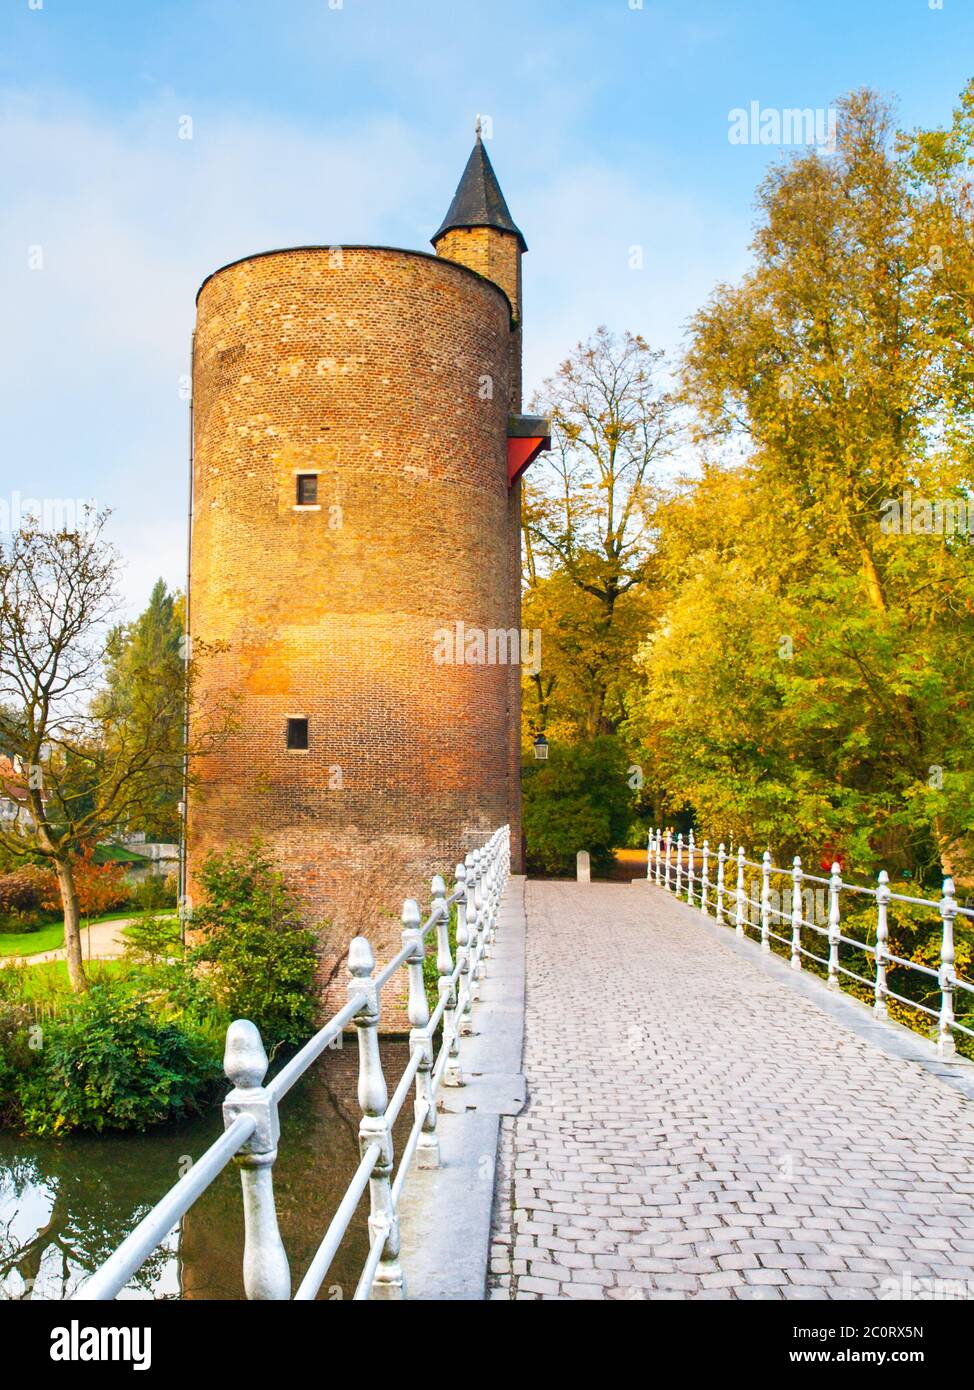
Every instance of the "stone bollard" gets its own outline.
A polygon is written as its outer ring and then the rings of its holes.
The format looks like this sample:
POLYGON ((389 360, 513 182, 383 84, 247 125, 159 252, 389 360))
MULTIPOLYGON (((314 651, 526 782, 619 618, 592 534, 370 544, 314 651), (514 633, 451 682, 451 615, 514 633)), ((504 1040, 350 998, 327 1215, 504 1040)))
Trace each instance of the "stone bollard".
POLYGON ((590 860, 590 856, 589 852, 582 850, 577 853, 577 881, 581 883, 591 883, 590 860))

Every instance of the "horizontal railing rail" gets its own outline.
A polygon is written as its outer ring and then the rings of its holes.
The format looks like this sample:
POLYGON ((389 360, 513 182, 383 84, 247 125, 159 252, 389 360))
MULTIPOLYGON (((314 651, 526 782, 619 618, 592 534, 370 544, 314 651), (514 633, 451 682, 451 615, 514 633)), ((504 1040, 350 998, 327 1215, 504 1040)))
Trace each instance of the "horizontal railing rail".
POLYGON ((715 925, 732 925, 740 937, 756 926, 752 916, 757 913, 762 949, 769 951, 774 940, 789 950, 792 968, 799 971, 808 959, 827 970, 827 987, 836 992, 846 977, 872 991, 875 1015, 888 1018, 888 1000, 893 1000, 936 1020, 937 1046, 940 1057, 956 1056, 955 1032, 974 1038, 974 1031, 955 1017, 954 999, 958 991, 974 994, 974 983, 957 976, 954 923, 957 918, 974 920, 974 910, 958 905, 953 879, 945 877, 941 897, 937 902, 892 891, 887 870, 880 871, 876 888, 843 881, 840 863, 834 862, 827 878, 807 872, 796 855, 791 867, 776 866, 767 850, 760 861, 748 859, 743 845, 730 855, 722 842, 715 857, 707 839, 698 847, 691 830, 685 842, 683 834, 655 828, 649 834, 647 872, 649 880, 698 907, 709 918, 712 889, 715 925), (938 911, 941 925, 939 969, 894 954, 889 947, 889 905, 898 904, 938 911), (875 943, 849 936, 842 932, 844 895, 856 895, 875 902, 875 943), (890 967, 905 968, 934 983, 939 998, 936 1008, 891 990, 887 977, 890 967), (827 926, 809 919, 805 912, 806 884, 821 884, 828 892, 827 926), (873 975, 869 978, 850 968, 840 955, 844 945, 873 957, 873 975), (774 905, 773 877, 788 879, 790 904, 787 908, 774 905), (802 931, 812 931, 827 942, 828 955, 816 954, 807 944, 802 931), (749 895, 747 870, 761 873, 761 899, 749 895), (727 881, 737 870, 733 888, 727 881), (773 929, 784 924, 787 935, 773 929), (710 875, 716 857, 716 878, 710 875), (696 871, 697 854, 700 858, 700 873, 696 871))
POLYGON ((413 1160, 421 1168, 438 1168, 437 1097, 441 1086, 462 1086, 460 1038, 472 1031, 473 1005, 480 995, 510 868, 510 828, 503 827, 455 868, 455 890, 448 895, 441 875, 432 879, 430 912, 424 920, 418 901, 407 898, 402 911, 402 948, 376 975, 373 951, 366 937, 354 937, 348 952, 348 1000, 265 1086, 268 1059, 258 1029, 249 1020, 235 1020, 227 1031, 224 1068, 233 1087, 223 1104, 225 1130, 72 1297, 76 1300, 112 1300, 232 1160, 240 1167, 245 1229, 242 1273, 247 1299, 284 1300, 291 1298, 291 1275, 278 1224, 272 1176, 280 1134, 278 1104, 349 1023, 356 1027, 359 1055, 358 1098, 362 1113, 359 1131, 361 1160, 294 1295, 297 1302, 316 1298, 367 1187, 370 1195, 369 1250, 353 1298, 404 1299, 406 1286, 400 1259, 399 1204, 413 1160), (379 1054, 380 990, 403 967, 408 977, 409 1059, 390 1099, 379 1054), (430 1011, 424 979, 426 937, 435 931, 438 1003, 430 1011), (392 1131, 412 1088, 414 1120, 396 1167, 392 1131), (456 907, 456 961, 450 942, 451 908, 456 907), (442 1024, 440 1047, 434 1058, 434 1038, 442 1024))

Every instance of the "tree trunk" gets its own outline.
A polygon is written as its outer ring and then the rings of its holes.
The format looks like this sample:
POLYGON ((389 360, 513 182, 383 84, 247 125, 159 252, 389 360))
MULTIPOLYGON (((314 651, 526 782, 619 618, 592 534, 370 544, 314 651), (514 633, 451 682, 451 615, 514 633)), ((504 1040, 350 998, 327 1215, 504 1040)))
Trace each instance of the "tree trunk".
POLYGON ((88 989, 88 981, 84 968, 80 934, 80 917, 78 900, 70 860, 54 859, 64 914, 64 937, 69 983, 73 992, 80 993, 88 989))

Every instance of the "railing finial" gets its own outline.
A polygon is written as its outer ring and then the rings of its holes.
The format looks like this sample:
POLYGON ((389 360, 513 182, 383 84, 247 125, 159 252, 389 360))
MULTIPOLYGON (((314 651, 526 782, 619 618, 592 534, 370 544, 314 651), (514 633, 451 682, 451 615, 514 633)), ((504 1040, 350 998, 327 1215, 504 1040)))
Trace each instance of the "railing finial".
POLYGON ((245 1231, 243 1278, 246 1296, 250 1300, 284 1301, 290 1297, 290 1271, 278 1225, 273 1187, 272 1169, 276 1158, 280 1131, 276 1099, 262 1085, 268 1066, 268 1059, 259 1031, 250 1020, 238 1019, 231 1023, 227 1033, 224 1060, 225 1072, 234 1087, 223 1103, 224 1126, 227 1130, 240 1115, 251 1115, 256 1123, 252 1134, 241 1147, 235 1160, 240 1169, 245 1231))

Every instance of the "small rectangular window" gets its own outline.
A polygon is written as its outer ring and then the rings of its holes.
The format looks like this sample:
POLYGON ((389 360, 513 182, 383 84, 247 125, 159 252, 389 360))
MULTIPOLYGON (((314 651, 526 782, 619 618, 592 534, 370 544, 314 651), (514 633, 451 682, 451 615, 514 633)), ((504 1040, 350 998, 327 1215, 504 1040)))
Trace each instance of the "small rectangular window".
POLYGON ((288 717, 287 722, 286 745, 289 750, 307 750, 309 746, 309 722, 307 718, 296 718, 288 717))
POLYGON ((298 474, 297 479, 297 506, 310 506, 317 505, 318 497, 318 474, 298 474))

